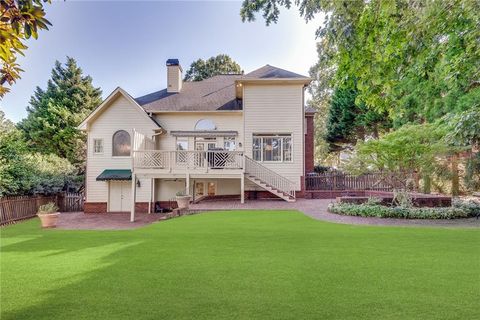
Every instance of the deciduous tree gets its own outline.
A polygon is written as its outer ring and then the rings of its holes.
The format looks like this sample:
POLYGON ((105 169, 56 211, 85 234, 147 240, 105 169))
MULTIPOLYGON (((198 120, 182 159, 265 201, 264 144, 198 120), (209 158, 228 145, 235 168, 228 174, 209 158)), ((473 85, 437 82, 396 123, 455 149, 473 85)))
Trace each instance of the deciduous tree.
POLYGON ((225 74, 240 74, 242 71, 240 65, 233 60, 226 54, 220 54, 207 60, 199 59, 192 63, 187 71, 186 71, 184 79, 186 81, 200 81, 211 77, 216 75, 225 74))

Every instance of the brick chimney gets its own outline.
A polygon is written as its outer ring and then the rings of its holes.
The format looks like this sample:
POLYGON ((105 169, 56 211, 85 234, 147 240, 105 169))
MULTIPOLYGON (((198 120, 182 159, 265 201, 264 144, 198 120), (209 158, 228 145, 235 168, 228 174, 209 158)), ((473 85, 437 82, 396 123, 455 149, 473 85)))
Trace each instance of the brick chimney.
POLYGON ((177 93, 181 91, 182 87, 182 73, 183 71, 179 63, 179 59, 169 59, 166 61, 167 71, 167 92, 170 93, 177 93))

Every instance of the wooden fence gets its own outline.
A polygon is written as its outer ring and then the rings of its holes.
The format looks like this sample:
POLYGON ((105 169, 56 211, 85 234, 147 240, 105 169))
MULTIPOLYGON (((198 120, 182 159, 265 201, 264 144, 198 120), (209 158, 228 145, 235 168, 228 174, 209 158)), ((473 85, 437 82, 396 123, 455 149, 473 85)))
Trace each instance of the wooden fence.
POLYGON ((404 188, 404 183, 389 176, 377 173, 371 173, 358 176, 339 172, 333 172, 329 173, 324 173, 305 177, 305 184, 306 190, 364 190, 387 191, 391 191, 395 188, 404 188))
POLYGON ((36 216, 39 206, 51 202, 55 202, 61 212, 83 211, 83 193, 61 193, 61 194, 45 196, 12 196, 0 198, 0 225, 9 224, 19 220, 30 218, 36 216))

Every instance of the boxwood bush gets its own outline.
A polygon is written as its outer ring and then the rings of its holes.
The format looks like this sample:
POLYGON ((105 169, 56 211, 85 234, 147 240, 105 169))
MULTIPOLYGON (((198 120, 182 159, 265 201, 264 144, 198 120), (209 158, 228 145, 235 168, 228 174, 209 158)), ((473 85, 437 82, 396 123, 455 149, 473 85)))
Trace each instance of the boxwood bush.
POLYGON ((399 206, 395 207, 389 207, 376 204, 364 204, 356 205, 358 204, 338 203, 330 204, 328 208, 330 212, 344 215, 368 217, 394 218, 417 219, 444 219, 465 218, 475 216, 480 213, 480 203, 473 201, 465 201, 458 199, 456 199, 451 207, 437 207, 433 208, 427 207, 403 207, 399 206))

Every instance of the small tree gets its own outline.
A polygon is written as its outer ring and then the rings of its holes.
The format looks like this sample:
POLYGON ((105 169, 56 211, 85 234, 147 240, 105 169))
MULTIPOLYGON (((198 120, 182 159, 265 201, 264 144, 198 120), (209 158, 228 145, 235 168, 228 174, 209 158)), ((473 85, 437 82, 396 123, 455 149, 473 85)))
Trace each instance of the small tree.
POLYGON ((186 81, 200 81, 211 77, 216 75, 225 74, 240 74, 242 71, 240 65, 233 60, 226 54, 220 54, 215 57, 212 57, 206 60, 200 59, 192 63, 187 71, 186 71, 184 79, 186 81))
MULTIPOLYGON (((345 169, 353 173, 359 174, 371 171, 377 171, 387 173, 395 180, 404 181, 410 176, 416 173, 423 177, 424 183, 429 184, 431 177, 439 163, 438 158, 454 153, 456 149, 447 145, 444 141, 445 131, 445 126, 429 124, 423 124, 419 125, 407 125, 396 131, 387 134, 379 139, 374 139, 363 142, 359 142, 356 147, 353 155, 344 165, 345 169)), ((424 185, 428 191, 429 185, 424 185)))

